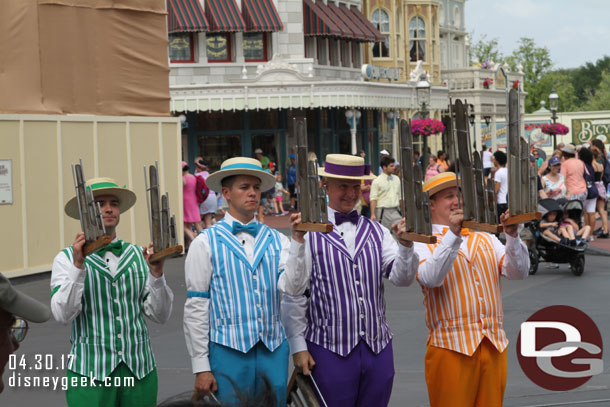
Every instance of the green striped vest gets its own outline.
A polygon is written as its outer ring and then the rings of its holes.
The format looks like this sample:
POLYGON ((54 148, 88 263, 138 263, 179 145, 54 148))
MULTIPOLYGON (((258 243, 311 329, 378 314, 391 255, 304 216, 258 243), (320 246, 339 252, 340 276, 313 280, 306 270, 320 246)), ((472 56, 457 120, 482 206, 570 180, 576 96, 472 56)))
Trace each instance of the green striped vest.
MULTIPOLYGON (((148 268, 139 246, 123 242, 125 248, 119 260, 116 275, 112 278, 104 259, 96 253, 88 255, 85 260, 86 277, 84 283, 81 311, 72 323, 71 338, 72 347, 70 352, 75 356, 69 370, 79 374, 101 380, 109 375, 123 361, 138 379, 142 379, 155 368, 155 362, 145 321, 143 305, 147 294, 145 290, 148 277, 148 268)), ((72 262, 72 246, 63 250, 72 262)))

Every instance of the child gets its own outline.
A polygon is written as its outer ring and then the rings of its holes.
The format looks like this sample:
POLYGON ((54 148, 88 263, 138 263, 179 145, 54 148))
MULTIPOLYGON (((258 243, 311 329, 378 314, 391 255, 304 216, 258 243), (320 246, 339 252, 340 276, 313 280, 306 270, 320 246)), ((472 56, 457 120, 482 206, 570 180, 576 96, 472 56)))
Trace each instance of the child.
POLYGON ((557 211, 549 211, 544 215, 542 220, 539 225, 543 235, 544 236, 558 243, 566 245, 568 244, 572 245, 576 245, 574 234, 569 232, 563 225, 559 225, 559 222, 556 221, 558 213, 557 211))
POLYGON ((578 241, 579 244, 583 244, 587 240, 590 235, 591 229, 589 225, 585 225, 581 228, 579 228, 577 223, 572 219, 568 217, 567 213, 565 213, 562 219, 561 225, 560 226, 566 229, 570 235, 572 239, 579 238, 578 241))
POLYGON ((274 211, 276 216, 284 215, 288 213, 283 210, 283 194, 289 194, 289 192, 283 187, 281 174, 278 171, 275 175, 276 180, 275 187, 275 198, 273 201, 274 211))

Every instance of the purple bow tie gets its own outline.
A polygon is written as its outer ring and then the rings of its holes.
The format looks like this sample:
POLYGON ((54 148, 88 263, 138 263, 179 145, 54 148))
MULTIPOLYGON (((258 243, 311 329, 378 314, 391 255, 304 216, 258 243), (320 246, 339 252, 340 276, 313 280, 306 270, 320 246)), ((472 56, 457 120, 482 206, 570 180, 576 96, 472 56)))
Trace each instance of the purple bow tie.
POLYGON ((350 222, 354 224, 357 224, 359 215, 358 215, 357 211, 354 210, 347 214, 344 214, 340 212, 336 212, 335 215, 335 222, 337 226, 338 226, 345 222, 350 222))

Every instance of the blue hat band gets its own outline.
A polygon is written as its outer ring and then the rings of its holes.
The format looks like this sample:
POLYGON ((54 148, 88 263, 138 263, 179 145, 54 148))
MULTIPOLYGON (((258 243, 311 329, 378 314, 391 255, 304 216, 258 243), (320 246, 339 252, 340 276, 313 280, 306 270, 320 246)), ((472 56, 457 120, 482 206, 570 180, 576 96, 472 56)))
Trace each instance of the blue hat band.
POLYGON ((236 163, 234 164, 228 165, 221 168, 221 170, 236 169, 245 169, 263 171, 261 166, 258 166, 254 164, 242 163, 236 163))

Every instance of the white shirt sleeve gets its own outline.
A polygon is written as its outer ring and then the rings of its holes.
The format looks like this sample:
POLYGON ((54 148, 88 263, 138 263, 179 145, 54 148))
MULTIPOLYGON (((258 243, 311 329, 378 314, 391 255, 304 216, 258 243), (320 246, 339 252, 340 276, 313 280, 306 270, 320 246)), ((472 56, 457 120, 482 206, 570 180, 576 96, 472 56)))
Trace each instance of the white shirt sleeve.
POLYGON ((199 234, 191 244, 185 262, 185 278, 187 293, 187 297, 184 309, 184 332, 187 349, 191 359, 193 373, 211 371, 209 360, 209 291, 212 272, 211 253, 209 242, 206 234, 199 234))
POLYGON ((291 355, 308 349, 305 339, 305 332, 307 324, 307 320, 306 313, 308 304, 308 300, 304 295, 292 296, 282 292, 281 303, 281 314, 282 322, 289 343, 291 355))
POLYGON ((412 284, 416 276, 419 263, 419 257, 414 251, 413 247, 406 247, 396 242, 387 228, 382 226, 383 231, 382 250, 382 268, 385 276, 396 286, 408 286, 412 284))
POLYGON ((168 320, 171 315, 173 306, 173 292, 167 284, 164 275, 158 278, 154 277, 148 270, 148 278, 146 288, 148 295, 147 295, 143 305, 144 313, 150 320, 163 325, 168 320))
POLYGON ((293 240, 290 243, 288 257, 284 271, 280 275, 278 282, 278 289, 284 293, 295 296, 302 295, 309 286, 311 271, 311 260, 307 254, 309 251, 309 241, 307 233, 305 236, 305 243, 300 243, 293 240))
POLYGON ((63 324, 67 324, 73 320, 81 312, 82 298, 86 273, 84 269, 78 269, 70 260, 66 254, 62 251, 55 258, 52 267, 51 281, 50 283, 52 292, 51 303, 51 310, 54 317, 57 321, 63 324))
POLYGON ((529 275, 530 261, 527 247, 520 237, 512 237, 506 234, 506 247, 493 235, 493 243, 497 258, 500 259, 504 256, 501 273, 505 277, 511 280, 520 280, 525 279, 529 275))
POLYGON ((443 237, 440 244, 435 248, 434 252, 430 252, 430 250, 426 244, 418 243, 414 243, 415 250, 419 257, 419 267, 417 273, 417 279, 422 286, 429 287, 437 287, 442 285, 445 278, 452 268, 459 251, 462 240, 461 236, 456 236, 450 229, 443 237))

